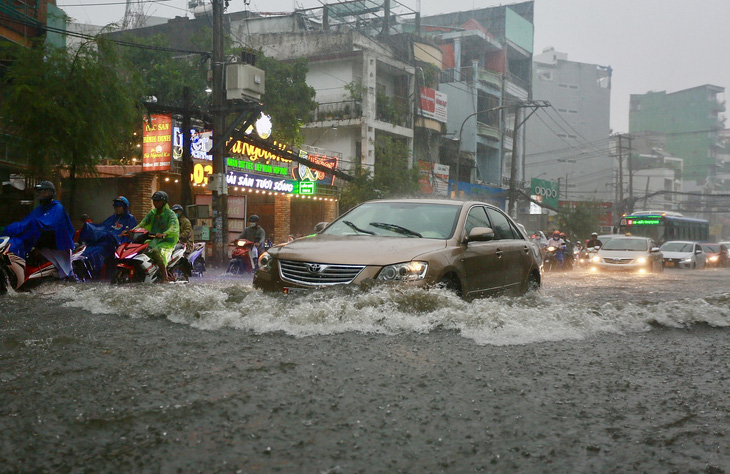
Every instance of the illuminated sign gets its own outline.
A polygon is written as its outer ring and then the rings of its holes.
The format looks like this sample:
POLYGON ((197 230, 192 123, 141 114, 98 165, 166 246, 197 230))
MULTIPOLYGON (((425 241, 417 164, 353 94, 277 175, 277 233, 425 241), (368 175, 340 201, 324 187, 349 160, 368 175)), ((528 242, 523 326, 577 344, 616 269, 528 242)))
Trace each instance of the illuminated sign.
POLYGON ((315 183, 311 181, 303 181, 298 183, 298 191, 295 187, 295 193, 303 195, 315 195, 315 183))
POLYGON ((172 146, 172 119, 170 116, 154 114, 150 116, 148 122, 148 117, 144 118, 143 142, 142 151, 142 159, 143 171, 169 171, 171 166, 172 146))
MULTIPOLYGON (((238 139, 231 148, 230 152, 233 154, 238 154, 247 156, 249 160, 254 162, 259 161, 266 161, 267 165, 271 161, 275 161, 283 163, 290 163, 293 161, 283 157, 262 149, 250 143, 243 142, 238 139)), ((283 150, 286 149, 286 145, 279 144, 273 143, 283 150)))
POLYGON ((268 191, 286 193, 292 193, 295 187, 295 183, 290 180, 276 178, 235 171, 228 171, 226 178, 228 186, 239 186, 268 191))
POLYGON ((244 159, 232 158, 227 158, 227 166, 230 168, 236 168, 245 171, 251 171, 268 173, 285 176, 288 176, 288 167, 268 165, 268 164, 252 162, 244 159))
MULTIPOLYGON (((192 159, 201 160, 212 161, 212 157, 209 153, 212 148, 212 131, 203 131, 199 132, 194 129, 190 131, 190 150, 192 159)), ((173 127, 173 158, 179 161, 182 157, 183 143, 183 136, 180 127, 173 127)))
POLYGON ((649 218, 631 219, 627 219, 627 225, 657 225, 661 224, 661 222, 660 218, 657 218, 651 217, 649 218))
POLYGON ((196 185, 208 185, 208 176, 213 173, 213 168, 212 164, 202 163, 195 163, 191 177, 191 182, 196 185))
MULTIPOLYGON (((302 163, 298 163, 298 165, 292 168, 292 177, 301 181, 314 181, 323 184, 334 185, 334 174, 329 175, 323 171, 314 169, 302 163)), ((316 154, 309 154, 302 150, 299 153, 300 157, 327 168, 333 171, 337 169, 339 157, 316 154)))

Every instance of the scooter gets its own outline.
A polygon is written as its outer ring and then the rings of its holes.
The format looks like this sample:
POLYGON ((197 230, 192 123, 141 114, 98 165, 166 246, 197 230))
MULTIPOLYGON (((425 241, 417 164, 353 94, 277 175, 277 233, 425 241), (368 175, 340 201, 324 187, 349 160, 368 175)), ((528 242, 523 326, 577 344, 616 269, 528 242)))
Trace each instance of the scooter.
MULTIPOLYGON (((45 281, 52 281, 60 279, 58 270, 54 264, 43 257, 41 249, 33 249, 28 260, 8 251, 10 244, 10 237, 4 236, 0 238, 0 294, 6 293, 9 288, 19 291, 27 290, 45 281)), ((91 277, 89 270, 90 266, 87 259, 83 255, 86 245, 77 245, 71 255, 72 268, 77 280, 84 281, 91 277)))
POLYGON ((206 270, 205 263, 205 242, 199 242, 194 244, 193 249, 187 257, 192 269, 192 274, 201 278, 206 270))
POLYGON ((546 271, 557 271, 562 269, 562 262, 559 261, 558 256, 558 248, 554 246, 549 246, 545 248, 545 254, 543 258, 543 269, 546 271))
POLYGON ((252 255, 252 250, 254 246, 254 242, 244 239, 238 239, 231 244, 235 246, 227 271, 227 273, 236 274, 254 274, 255 264, 252 255))
MULTIPOLYGON (((111 277, 111 284, 122 284, 138 282, 152 283, 162 280, 159 267, 146 253, 149 249, 149 244, 145 242, 154 238, 146 229, 134 229, 129 232, 130 243, 121 243, 115 251, 116 265, 111 277)), ((184 245, 178 244, 174 249, 166 269, 169 281, 187 281, 192 273, 192 267, 190 263, 184 256, 184 245)))

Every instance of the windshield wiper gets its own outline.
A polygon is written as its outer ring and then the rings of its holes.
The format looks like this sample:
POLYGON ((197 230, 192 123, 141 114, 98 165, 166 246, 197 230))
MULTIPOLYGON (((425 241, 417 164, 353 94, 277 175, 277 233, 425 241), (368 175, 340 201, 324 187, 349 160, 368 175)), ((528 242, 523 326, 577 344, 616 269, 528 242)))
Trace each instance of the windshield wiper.
POLYGON ((422 235, 419 233, 411 230, 404 227, 393 224, 378 222, 372 222, 368 225, 375 227, 384 229, 405 235, 408 235, 417 237, 422 238, 422 235))
POLYGON ((375 233, 371 231, 365 230, 358 227, 353 223, 351 221, 343 220, 342 222, 357 232, 363 233, 371 235, 375 235, 375 233))

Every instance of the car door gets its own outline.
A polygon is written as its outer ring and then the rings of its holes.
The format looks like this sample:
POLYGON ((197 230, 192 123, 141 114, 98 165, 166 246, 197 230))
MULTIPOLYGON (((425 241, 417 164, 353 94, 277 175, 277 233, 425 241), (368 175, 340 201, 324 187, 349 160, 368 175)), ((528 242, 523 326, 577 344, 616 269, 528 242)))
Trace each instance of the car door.
POLYGON ((697 244, 695 244, 693 254, 694 252, 697 264, 696 267, 702 269, 700 268, 705 268, 706 264, 706 255, 702 249, 701 245, 697 244))
POLYGON ((522 238, 514 223, 503 213, 498 209, 489 207, 487 213, 493 230, 495 234, 495 242, 498 242, 498 249, 502 251, 503 279, 502 287, 507 290, 521 286, 527 277, 527 273, 530 267, 530 249, 527 241, 522 238))
MULTIPOLYGON (((498 291, 502 286, 504 278, 503 253, 498 243, 491 241, 475 241, 466 243, 461 257, 462 271, 464 276, 462 286, 465 296, 480 296, 498 291)), ((464 237, 468 236, 470 231, 476 227, 491 227, 484 206, 472 206, 468 212, 464 227, 464 237)))

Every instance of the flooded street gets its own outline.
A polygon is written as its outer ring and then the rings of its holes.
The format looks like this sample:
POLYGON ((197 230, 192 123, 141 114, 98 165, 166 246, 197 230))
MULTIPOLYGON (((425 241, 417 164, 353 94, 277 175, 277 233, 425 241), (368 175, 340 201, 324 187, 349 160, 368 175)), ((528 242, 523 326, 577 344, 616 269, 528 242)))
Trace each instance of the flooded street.
POLYGON ((642 275, 547 274, 539 294, 465 302, 444 291, 414 291, 396 287, 377 287, 364 291, 337 289, 300 296, 266 295, 251 289, 250 282, 210 274, 187 285, 111 287, 105 284, 49 284, 34 292, 0 297, 0 471, 205 472, 508 472, 512 471, 597 472, 634 471, 727 472, 730 465, 730 328, 730 269, 642 275))

